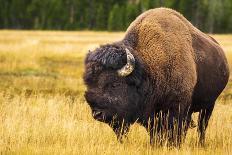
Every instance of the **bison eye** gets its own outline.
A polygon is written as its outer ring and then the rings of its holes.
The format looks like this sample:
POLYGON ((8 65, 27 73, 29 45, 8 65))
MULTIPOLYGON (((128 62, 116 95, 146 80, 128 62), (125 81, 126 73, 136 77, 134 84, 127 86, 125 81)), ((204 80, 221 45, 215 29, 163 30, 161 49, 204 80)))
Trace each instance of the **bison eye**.
POLYGON ((113 88, 115 88, 119 86, 121 84, 119 83, 112 83, 111 86, 113 88))

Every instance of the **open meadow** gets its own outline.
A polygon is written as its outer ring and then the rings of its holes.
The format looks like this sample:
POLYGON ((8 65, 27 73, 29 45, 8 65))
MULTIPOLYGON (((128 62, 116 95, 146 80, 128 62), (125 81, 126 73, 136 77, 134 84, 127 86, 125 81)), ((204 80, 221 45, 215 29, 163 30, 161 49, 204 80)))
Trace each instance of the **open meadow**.
MULTIPOLYGON (((204 148, 197 146, 197 128, 189 129, 187 138, 181 149, 156 148, 152 148, 149 143, 149 136, 144 128, 136 124, 132 126, 127 139, 121 144, 117 142, 116 137, 111 129, 105 124, 96 121, 92 118, 90 110, 83 97, 85 87, 82 80, 83 67, 83 61, 86 53, 89 49, 93 49, 101 44, 109 43, 121 39, 124 33, 92 32, 87 31, 79 32, 36 31, 6 31, 2 30, 0 33, 0 154, 106 154, 124 155, 145 154, 232 154, 232 77, 218 100, 209 123, 206 135, 206 145, 204 148)), ((222 46, 226 53, 231 70, 232 68, 232 35, 213 35, 222 46)), ((197 121, 196 114, 193 119, 197 121)))

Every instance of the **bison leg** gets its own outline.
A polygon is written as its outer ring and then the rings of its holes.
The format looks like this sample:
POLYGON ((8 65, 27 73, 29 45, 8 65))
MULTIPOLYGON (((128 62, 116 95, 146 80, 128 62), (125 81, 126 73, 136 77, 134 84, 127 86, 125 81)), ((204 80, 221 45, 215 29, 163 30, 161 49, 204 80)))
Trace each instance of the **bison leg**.
POLYGON ((167 136, 168 141, 166 142, 168 142, 168 146, 172 146, 179 147, 181 143, 181 139, 183 126, 183 121, 182 116, 176 116, 172 114, 168 114, 170 115, 168 119, 168 129, 167 134, 168 138, 167 136))
POLYGON ((117 137, 117 139, 121 144, 123 141, 123 137, 126 136, 129 131, 130 124, 129 126, 129 124, 124 122, 119 122, 121 123, 117 122, 119 123, 115 123, 110 126, 114 129, 113 130, 117 137))
POLYGON ((150 134, 150 141, 151 145, 155 145, 162 146, 166 143, 169 146, 180 147, 181 142, 183 141, 186 135, 187 131, 188 128, 191 121, 191 117, 192 113, 189 108, 189 106, 187 106, 181 110, 180 109, 170 110, 167 112, 162 112, 162 111, 157 113, 152 121, 149 121, 148 125, 146 127, 150 134))
POLYGON ((191 121, 192 120, 191 115, 192 117, 192 110, 191 112, 190 107, 187 103, 188 106, 182 107, 182 109, 179 107, 178 113, 177 110, 171 111, 169 111, 168 118, 168 139, 167 137, 169 146, 180 147, 181 144, 185 139, 187 132, 188 129, 191 121))
POLYGON ((187 133, 187 131, 189 127, 192 128, 196 127, 195 123, 192 119, 192 115, 193 111, 189 109, 189 111, 188 109, 186 116, 187 114, 186 120, 185 118, 183 123, 182 121, 183 127, 183 133, 181 133, 182 135, 182 140, 184 141, 186 137, 187 133))
POLYGON ((169 146, 172 146, 177 139, 174 138, 177 138, 177 128, 181 128, 176 126, 177 119, 173 113, 169 112, 161 112, 163 111, 159 112, 155 115, 154 120, 150 121, 148 128, 147 128, 150 134, 150 141, 151 145, 160 146, 162 146, 166 144, 169 146))
POLYGON ((162 119, 158 116, 161 114, 157 114, 156 117, 153 117, 155 118, 148 121, 148 125, 146 127, 149 132, 150 138, 150 143, 153 147, 154 145, 157 146, 162 146, 164 143, 163 133, 162 126, 162 119))
POLYGON ((153 120, 149 120, 147 126, 146 124, 146 128, 149 133, 150 139, 150 143, 152 146, 156 144, 155 139, 157 131, 156 129, 157 129, 154 125, 154 120, 152 119, 153 120))
POLYGON ((198 127, 199 139, 199 143, 202 147, 205 143, 205 135, 206 129, 208 125, 208 122, 212 113, 214 106, 211 107, 207 109, 202 109, 199 114, 198 121, 198 127))

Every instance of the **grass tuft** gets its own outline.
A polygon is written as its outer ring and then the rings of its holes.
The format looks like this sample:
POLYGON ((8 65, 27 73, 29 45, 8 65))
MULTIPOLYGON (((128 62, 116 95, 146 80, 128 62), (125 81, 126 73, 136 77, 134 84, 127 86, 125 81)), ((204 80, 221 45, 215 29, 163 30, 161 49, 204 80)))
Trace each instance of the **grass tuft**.
MULTIPOLYGON (((189 129, 186 141, 181 149, 153 148, 149 145, 149 137, 145 129, 137 124, 133 125, 129 133, 128 137, 123 144, 118 143, 112 130, 107 125, 93 120, 90 109, 83 98, 85 87, 82 80, 84 56, 89 49, 93 49, 101 44, 108 43, 121 39, 124 33, 90 32, 65 32, 47 31, 43 32, 39 31, 0 31, 0 150, 1 154, 126 154, 194 154, 230 154, 232 151, 232 110, 231 106, 232 96, 232 85, 231 78, 226 88, 219 98, 208 127, 206 139, 206 147, 202 148, 197 145, 197 133, 196 128, 189 129)), ((229 62, 230 67, 232 70, 232 35, 214 35, 225 51, 229 62)), ((193 117, 197 122, 197 113, 193 117)))

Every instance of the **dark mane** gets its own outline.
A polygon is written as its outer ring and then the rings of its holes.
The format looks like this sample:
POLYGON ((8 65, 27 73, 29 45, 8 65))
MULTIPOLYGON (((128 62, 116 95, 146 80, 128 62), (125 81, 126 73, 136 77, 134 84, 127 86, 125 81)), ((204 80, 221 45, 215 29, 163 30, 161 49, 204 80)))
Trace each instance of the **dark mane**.
MULTIPOLYGON (((91 82, 93 82, 96 77, 98 77, 99 74, 104 71, 115 71, 118 69, 122 68, 126 63, 126 56, 125 49, 124 47, 113 44, 106 44, 108 45, 103 45, 98 48, 93 52, 90 51, 87 55, 85 61, 85 69, 84 80, 86 83, 91 82)), ((144 78, 145 71, 144 68, 144 64, 138 59, 140 58, 136 58, 136 60, 135 64, 136 68, 132 73, 130 76, 126 77, 128 83, 132 84, 136 84, 138 86, 144 78)))

